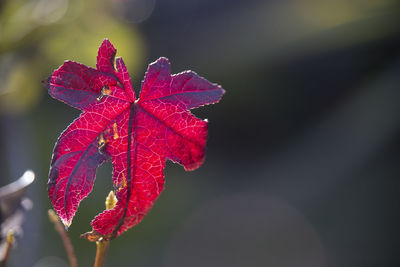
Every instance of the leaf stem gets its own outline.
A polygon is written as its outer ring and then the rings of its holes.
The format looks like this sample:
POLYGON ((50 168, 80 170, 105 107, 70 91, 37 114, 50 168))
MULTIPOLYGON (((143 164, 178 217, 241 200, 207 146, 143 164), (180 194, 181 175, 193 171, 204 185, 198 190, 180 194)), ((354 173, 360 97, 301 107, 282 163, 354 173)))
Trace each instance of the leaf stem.
MULTIPOLYGON (((103 267, 105 266, 106 258, 110 245, 110 240, 107 240, 102 237, 100 237, 96 242, 96 246, 97 248, 95 260, 94 267, 103 267)), ((110 210, 111 209, 116 205, 117 201, 117 199, 113 191, 111 190, 106 198, 105 204, 106 210, 110 210)), ((88 240, 90 240, 89 237, 88 240)))
POLYGON ((96 241, 96 246, 97 248, 95 262, 94 267, 104 267, 105 265, 107 253, 109 249, 110 243, 110 241, 105 240, 101 238, 99 241, 96 241))
POLYGON ((49 209, 48 212, 49 217, 50 221, 54 224, 56 230, 59 234, 63 242, 65 249, 66 250, 70 265, 70 267, 78 267, 78 263, 77 260, 72 243, 71 242, 63 225, 58 217, 55 212, 51 209, 49 209))
POLYGON ((6 265, 7 260, 11 250, 12 245, 14 241, 14 233, 12 229, 10 229, 7 234, 7 241, 6 250, 3 258, 0 263, 0 267, 5 267, 6 265))

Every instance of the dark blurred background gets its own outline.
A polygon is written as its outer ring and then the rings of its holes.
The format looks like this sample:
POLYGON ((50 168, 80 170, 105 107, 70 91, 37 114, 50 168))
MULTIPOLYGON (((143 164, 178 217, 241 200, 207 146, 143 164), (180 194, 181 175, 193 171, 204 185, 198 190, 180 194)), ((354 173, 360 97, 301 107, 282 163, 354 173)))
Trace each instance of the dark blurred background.
MULTIPOLYGON (((213 82, 220 83, 227 92, 219 104, 193 111, 200 117, 209 119, 209 137, 206 162, 199 170, 186 173, 181 166, 168 163, 166 170, 166 189, 143 222, 112 242, 108 258, 109 266, 266 266, 281 267, 302 266, 309 267, 400 266, 400 195, 400 2, 395 0, 265 0, 240 1, 184 0, 86 0, 1 0, 0 8, 0 186, 13 182, 29 168, 36 172, 36 180, 26 193, 33 203, 33 208, 25 214, 23 226, 24 234, 17 238, 17 245, 11 252, 9 266, 68 266, 67 259, 60 239, 47 218, 47 211, 51 206, 46 193, 48 168, 54 143, 61 132, 80 112, 49 97, 40 82, 68 58, 94 67, 98 47, 105 36, 109 38, 125 61, 137 90, 148 64, 161 56, 169 57, 174 74, 190 68, 213 82)), ((83 201, 69 231, 81 266, 91 266, 94 260, 95 245, 79 238, 80 234, 90 230, 90 220, 104 209, 104 198, 112 187, 110 162, 100 167, 92 194, 83 201)))

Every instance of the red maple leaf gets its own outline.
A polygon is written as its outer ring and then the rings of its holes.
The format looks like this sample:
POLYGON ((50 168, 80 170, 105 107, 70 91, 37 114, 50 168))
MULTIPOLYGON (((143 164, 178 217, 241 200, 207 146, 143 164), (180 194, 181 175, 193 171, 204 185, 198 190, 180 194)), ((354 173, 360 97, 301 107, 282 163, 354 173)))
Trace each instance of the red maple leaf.
POLYGON ((211 83, 190 70, 174 75, 170 75, 170 64, 166 58, 160 58, 149 66, 142 84, 140 97, 136 99, 129 75, 122 58, 115 59, 116 49, 106 38, 99 48, 96 69, 71 61, 67 61, 51 75, 47 81, 48 92, 53 97, 81 110, 81 114, 60 136, 55 146, 50 167, 48 186, 49 197, 57 213, 66 226, 70 225, 80 203, 92 190, 97 167, 110 158, 113 165, 113 180, 114 190, 118 201, 114 208, 98 214, 91 223, 94 234, 108 239, 116 237, 142 220, 164 188, 164 176, 165 160, 169 159, 184 166, 186 170, 193 170, 200 166, 204 160, 204 153, 207 131, 207 121, 196 117, 188 110, 204 105, 218 102, 225 92, 219 85, 211 83))

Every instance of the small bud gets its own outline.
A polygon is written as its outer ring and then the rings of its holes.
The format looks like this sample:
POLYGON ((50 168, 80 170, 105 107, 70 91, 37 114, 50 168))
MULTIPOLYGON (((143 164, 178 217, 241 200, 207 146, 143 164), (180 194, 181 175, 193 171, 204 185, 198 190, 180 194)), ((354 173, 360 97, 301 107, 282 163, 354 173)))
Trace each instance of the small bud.
POLYGON ((115 195, 113 190, 111 190, 106 199, 105 206, 106 206, 106 210, 112 209, 115 205, 118 200, 117 199, 115 195))
POLYGON ((59 222, 59 219, 57 215, 54 211, 55 210, 49 209, 48 212, 48 214, 50 221, 54 223, 59 222))
POLYGON ((14 231, 11 229, 10 229, 7 234, 7 243, 12 244, 14 241, 14 231))

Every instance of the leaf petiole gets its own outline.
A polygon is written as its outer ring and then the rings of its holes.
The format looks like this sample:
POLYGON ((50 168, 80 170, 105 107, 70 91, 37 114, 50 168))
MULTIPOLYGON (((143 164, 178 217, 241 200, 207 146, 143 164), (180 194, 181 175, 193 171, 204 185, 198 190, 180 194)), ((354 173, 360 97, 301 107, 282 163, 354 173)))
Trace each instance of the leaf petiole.
POLYGON ((102 238, 98 241, 96 241, 96 246, 97 248, 95 262, 94 267, 103 267, 105 266, 106 256, 108 252, 110 244, 110 241, 105 240, 102 238))

